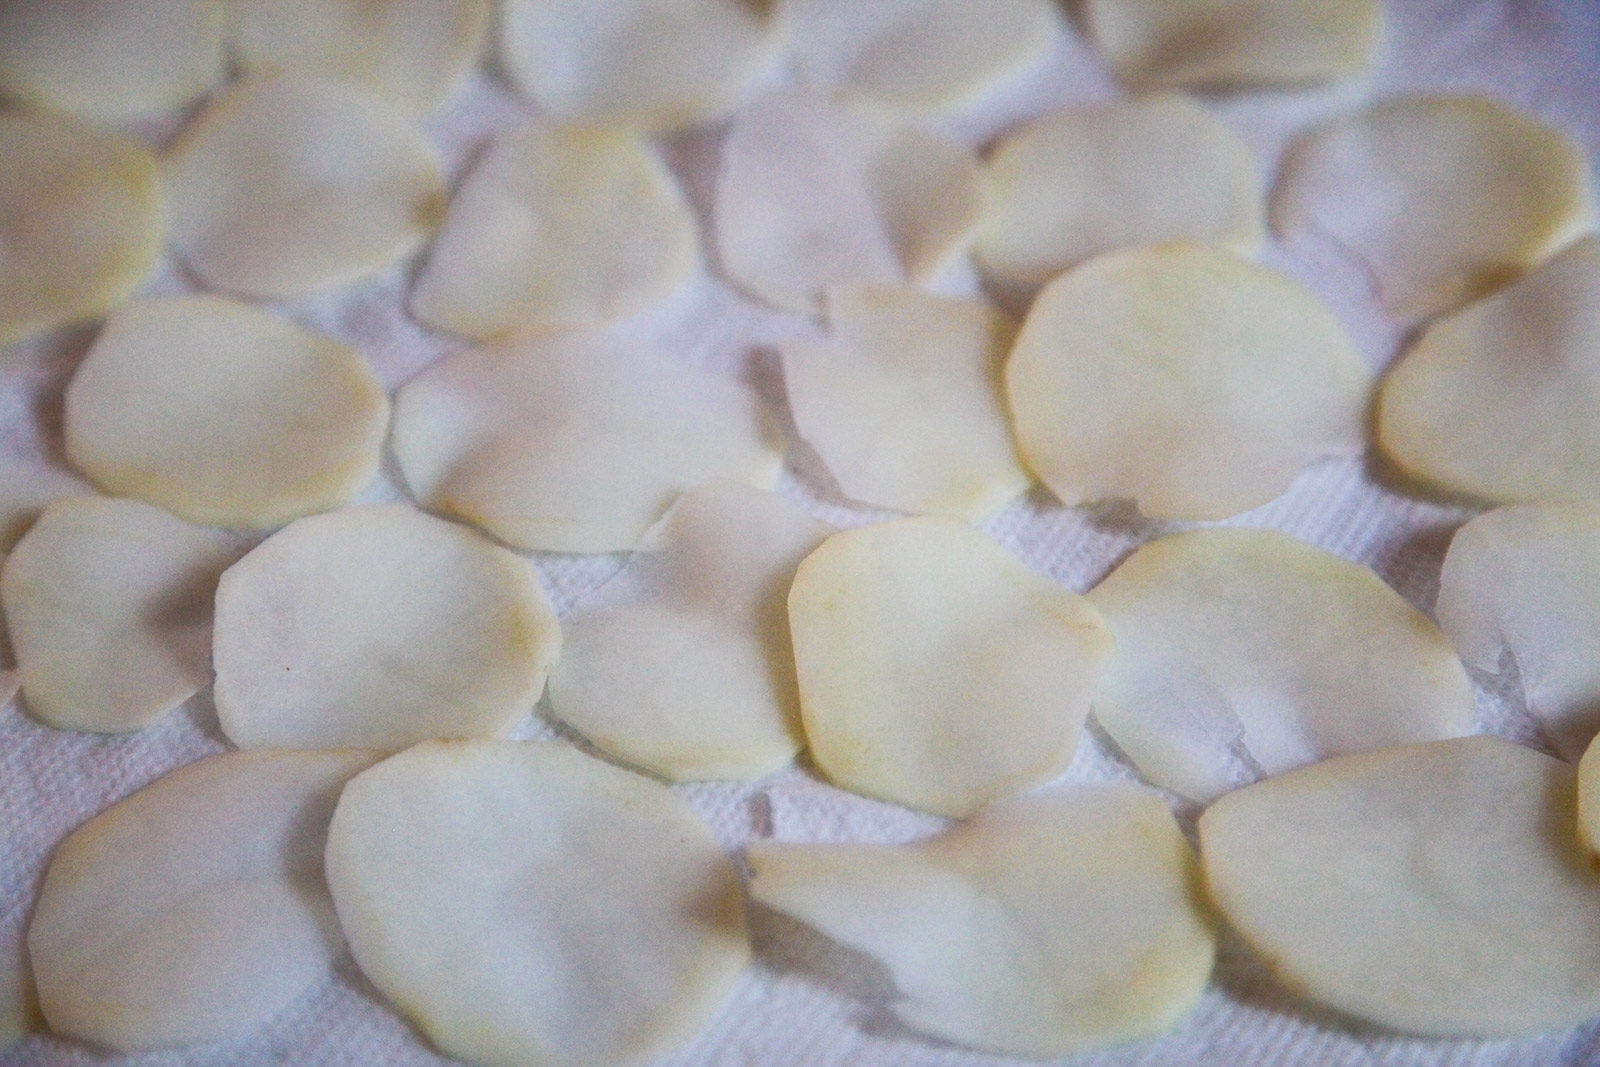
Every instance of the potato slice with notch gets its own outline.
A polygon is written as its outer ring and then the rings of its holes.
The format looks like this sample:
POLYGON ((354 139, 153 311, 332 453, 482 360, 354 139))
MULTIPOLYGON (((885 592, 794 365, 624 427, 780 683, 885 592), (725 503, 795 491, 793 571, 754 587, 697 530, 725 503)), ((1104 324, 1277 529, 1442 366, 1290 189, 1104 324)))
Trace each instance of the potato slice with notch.
POLYGON ((93 487, 74 475, 41 462, 7 456, 0 459, 0 556, 9 551, 33 523, 45 507, 52 502, 65 497, 94 495, 93 487))

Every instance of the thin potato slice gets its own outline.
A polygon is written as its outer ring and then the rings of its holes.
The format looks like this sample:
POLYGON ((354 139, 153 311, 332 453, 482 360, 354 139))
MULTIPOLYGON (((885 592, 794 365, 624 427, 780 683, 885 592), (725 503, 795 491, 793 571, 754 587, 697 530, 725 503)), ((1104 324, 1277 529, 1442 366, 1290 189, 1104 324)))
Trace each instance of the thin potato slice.
POLYGON ((711 1018, 745 969, 749 956, 740 878, 707 827, 685 803, 657 783, 550 742, 425 743, 373 767, 349 783, 332 820, 326 870, 341 924, 362 970, 447 1054, 490 1067, 635 1067, 690 1040, 711 1018))
POLYGON ((0 460, 0 555, 8 552, 23 535, 49 503, 64 497, 93 495, 93 487, 76 476, 41 463, 7 457, 0 460))
POLYGON ((72 378, 65 401, 66 448, 71 461, 109 492, 144 499, 193 522, 224 526, 265 528, 348 502, 377 476, 390 407, 381 384, 357 351, 248 306, 213 296, 131 303, 112 316, 72 378))
POLYGON ((848 789, 945 816, 965 817, 999 796, 1045 781, 1064 770, 1075 753, 1091 697, 1113 642, 1096 610, 1084 599, 1029 570, 976 530, 956 520, 929 517, 899 520, 835 534, 801 564, 788 598, 805 733, 818 766, 829 779, 848 789))
POLYGON ((1038 477, 1066 505, 1131 498, 1146 516, 1157 519, 1216 519, 1265 503, 1284 491, 1295 474, 1316 458, 1358 451, 1371 375, 1336 315, 1311 290, 1275 271, 1186 241, 1100 256, 1054 280, 1035 300, 1006 366, 1006 384, 1022 456, 1038 477))
POLYGON ((1600 924, 1600 883, 1586 860, 1575 828, 1575 771, 1570 765, 1496 737, 1478 735, 1339 758, 1234 792, 1207 809, 1199 823, 1202 857, 1212 898, 1235 928, 1269 961, 1284 984, 1310 998, 1372 1023, 1427 1036, 1505 1038, 1567 1027, 1600 1014, 1600 944, 1591 934, 1600 924))
POLYGON ((214 648, 216 706, 223 731, 241 748, 367 748, 391 752, 432 737, 503 737, 533 708, 560 647, 560 627, 531 563, 461 527, 399 505, 371 505, 298 520, 267 540, 226 572, 217 591, 214 648))
POLYGON ((1093 704, 1096 718, 1150 782, 1205 803, 1234 787, 1332 756, 1464 735, 1475 725, 1473 689, 1451 645, 1433 624, 1364 566, 1339 559, 1285 535, 1266 530, 1208 529, 1163 538, 1142 546, 1088 595, 1117 637, 1117 647, 1093 704))
POLYGON ((227 752, 184 766, 90 820, 57 846, 29 928, 28 945, 44 1015, 54 1031, 127 1052, 242 1036, 258 1027, 327 976, 342 946, 332 905, 323 881, 323 852, 327 825, 346 779, 373 762, 368 752, 227 752))

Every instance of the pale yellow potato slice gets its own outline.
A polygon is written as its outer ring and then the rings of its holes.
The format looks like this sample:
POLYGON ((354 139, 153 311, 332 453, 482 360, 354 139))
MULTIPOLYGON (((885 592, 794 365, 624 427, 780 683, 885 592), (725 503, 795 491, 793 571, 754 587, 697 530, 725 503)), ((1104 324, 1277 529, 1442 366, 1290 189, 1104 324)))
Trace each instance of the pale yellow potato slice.
POLYGON ((456 354, 422 372, 397 393, 392 446, 408 486, 424 506, 473 522, 517 547, 564 552, 603 552, 633 549, 680 492, 713 477, 725 477, 767 489, 776 487, 783 458, 756 394, 744 386, 667 358, 665 353, 597 333, 561 333, 456 354))
POLYGON ((963 818, 998 797, 1047 780, 1065 769, 1076 750, 1093 692, 1114 641, 1090 602, 1028 569, 985 536, 958 520, 926 516, 883 523, 833 535, 800 565, 788 598, 805 733, 816 764, 832 782, 861 793, 946 816, 963 818))
POLYGON ((1128 498, 1153 519, 1216 519, 1265 503, 1283 492, 1297 473, 1315 458, 1359 451, 1371 374, 1338 318, 1312 290, 1275 271, 1186 241, 1100 256, 1052 281, 1034 302, 1006 366, 1006 386, 1022 457, 1064 505, 1128 498))
POLYGON ((170 212, 169 237, 190 268, 210 287, 249 297, 281 299, 342 286, 380 273, 417 249, 442 219, 447 195, 434 149, 408 116, 366 89, 318 77, 282 75, 247 79, 214 100, 178 138, 164 160, 170 212))
POLYGON ((48 466, 41 462, 9 457, 0 458, 0 554, 8 552, 23 535, 50 502, 64 497, 93 495, 94 489, 87 482, 65 471, 48 466))
POLYGON ((746 968, 749 952, 740 879, 710 831, 689 806, 659 784, 551 742, 425 742, 354 778, 338 804, 328 838, 327 875, 342 926, 361 970, 446 1054, 489 1067, 629 1067, 645 1064, 690 1040, 710 1020, 746 968))
POLYGON ((28 931, 28 946, 44 1016, 53 1031, 127 1052, 245 1036, 324 979, 343 946, 323 877, 323 853, 327 825, 346 779, 373 762, 372 753, 350 752, 237 752, 215 755, 180 768, 95 817, 57 846, 28 931))
POLYGON ((1568 1027, 1600 1014, 1600 944, 1591 934, 1600 924, 1600 882, 1583 853, 1575 824, 1575 768, 1497 737, 1476 736, 1342 757, 1234 792, 1207 809, 1198 823, 1204 868, 1212 899, 1288 988, 1364 1021, 1426 1036, 1505 1038, 1568 1027))
POLYGON ((0 573, 0 597, 29 712, 56 728, 120 733, 148 727, 201 689, 210 679, 208 658, 212 599, 217 580, 238 554, 217 532, 193 526, 138 501, 103 498, 74 498, 53 502, 8 556, 0 573))
POLYGON ((162 195, 160 173, 155 157, 135 140, 61 116, 0 114, 0 346, 36 332, 102 315, 123 301, 156 262, 162 243, 162 195))
POLYGON ((1499 503, 1600 497, 1600 412, 1593 399, 1600 387, 1600 237, 1588 236, 1497 293, 1433 322, 1382 382, 1377 405, 1376 438, 1382 452, 1408 474, 1433 486, 1499 503))
POLYGON ((1272 200, 1273 226, 1285 239, 1323 240, 1355 258, 1367 271, 1385 311, 1401 320, 1423 319, 1486 294, 1553 255, 1595 225, 1595 195, 1583 149, 1572 137, 1498 102, 1478 97, 1411 95, 1390 98, 1331 121, 1303 136, 1288 152, 1272 200))
POLYGON ((250 306, 215 297, 188 297, 132 303, 115 312, 74 374, 64 400, 67 457, 106 491, 151 502, 189 521, 221 526, 265 528, 349 502, 377 476, 390 407, 382 385, 357 351, 250 306))
POLYGON ((1165 537, 1140 547, 1088 595, 1118 640, 1094 705, 1094 716, 1150 782, 1204 803, 1235 787, 1333 756, 1469 734, 1474 726, 1474 692, 1454 649, 1436 627, 1365 566, 1340 559, 1283 534, 1267 530, 1209 529, 1165 537))
POLYGON ((530 124, 499 136, 456 194, 412 295, 411 310, 423 323, 478 340, 489 340, 517 329, 593 324, 626 317, 664 300, 689 282, 699 265, 697 224, 674 176, 647 142, 629 131, 530 124))
POLYGON ((788 400, 799 434, 815 449, 848 496, 865 503, 912 512, 941 514, 976 522, 1022 493, 1032 482, 1015 452, 1001 382, 1001 366, 1015 336, 1015 323, 982 300, 940 298, 903 287, 847 285, 829 291, 828 310, 835 337, 829 342, 792 341, 781 346, 788 400))
POLYGON ((367 748, 391 752, 432 737, 503 737, 533 708, 560 647, 560 628, 532 563, 466 529, 400 505, 370 505, 297 520, 253 550, 224 574, 217 591, 214 645, 215 699, 222 730, 240 748, 367 748))
POLYGON ((1577 826, 1580 839, 1589 856, 1591 865, 1600 870, 1600 744, 1591 741, 1578 763, 1577 790, 1577 826))

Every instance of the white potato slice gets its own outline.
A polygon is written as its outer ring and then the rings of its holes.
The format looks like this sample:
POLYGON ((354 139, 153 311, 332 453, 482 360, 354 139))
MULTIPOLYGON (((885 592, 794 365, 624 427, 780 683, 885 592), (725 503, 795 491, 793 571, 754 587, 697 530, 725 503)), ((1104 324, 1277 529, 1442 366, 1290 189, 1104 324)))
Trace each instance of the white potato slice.
POLYGON ((155 263, 162 244, 162 196, 160 172, 155 157, 137 141, 60 116, 0 114, 0 347, 39 331, 102 315, 124 300, 155 263))
POLYGON ((216 755, 182 767, 95 817, 68 837, 55 851, 29 929, 28 944, 43 1012, 52 1030, 124 1052, 244 1036, 327 977, 343 945, 322 874, 327 825, 346 779, 374 761, 370 752, 334 752, 235 752, 216 755))
POLYGON ((32 524, 47 504, 64 497, 93 495, 94 488, 74 475, 36 462, 6 456, 0 458, 0 554, 8 552, 32 524))
POLYGON ((1338 758, 1228 794, 1204 813, 1198 827, 1210 895, 1232 925, 1260 952, 1286 987, 1360 1019, 1425 1036, 1506 1038, 1566 1027, 1600 1014, 1600 880, 1590 868, 1575 831, 1575 770, 1568 764, 1496 737, 1479 735, 1338 758))
POLYGON ((239 747, 305 748, 363 747, 391 752, 432 737, 498 737, 506 735, 537 701, 560 646, 560 627, 531 563, 463 528, 400 505, 370 505, 298 520, 257 547, 224 574, 217 592, 214 649, 216 706, 223 731, 239 747))
POLYGON ((1595 197, 1583 148, 1568 135, 1499 103, 1478 97, 1413 95, 1390 98, 1316 128, 1290 147, 1272 198, 1273 226, 1286 239, 1308 238, 1331 243, 1352 256, 1369 272, 1378 297, 1389 314, 1404 321, 1425 318, 1488 293, 1559 251, 1595 224, 1595 197))
POLYGON ((479 340, 488 340, 517 329, 563 325, 584 325, 624 318, 666 299, 689 281, 699 265, 696 221, 672 173, 643 139, 629 131, 529 125, 499 136, 456 194, 413 293, 411 309, 423 323, 479 340))
POLYGON ((1153 519, 1217 519, 1265 503, 1281 493, 1304 466, 1325 455, 1354 453, 1360 449, 1371 374, 1338 318, 1312 290, 1273 270, 1186 241, 1100 256, 1050 282, 1033 305, 1006 366, 1006 385, 1021 453, 1035 474, 1068 506, 1126 497, 1153 519))
POLYGON ((799 434, 815 449, 847 495, 862 502, 911 512, 936 513, 977 522, 1026 490, 1031 482, 1012 441, 1001 381, 1001 366, 1015 336, 1015 324, 984 301, 942 298, 899 287, 847 285, 829 291, 828 309, 835 340, 828 342, 791 342, 780 346, 789 402, 799 434))
POLYGON ((962 818, 999 796, 1048 780, 1066 768, 1075 752, 1094 688, 1114 642, 1090 602, 1031 571, 982 534, 956 519, 926 517, 892 521, 835 534, 802 563, 788 595, 804 728, 814 758, 826 777, 847 789, 942 815, 962 818))
POLYGON ((782 456, 756 394, 742 385, 668 359, 664 353, 595 333, 566 333, 527 338, 506 346, 461 352, 425 370, 397 393, 392 445, 408 486, 424 505, 477 524, 518 547, 565 552, 631 551, 681 491, 719 475, 771 490, 781 474, 782 456))
POLYGON ((249 306, 213 296, 135 302, 114 313, 72 378, 65 399, 65 442, 70 460, 109 492, 143 499, 192 522, 223 526, 265 528, 348 502, 377 476, 390 407, 382 385, 357 351, 249 306))
POLYGON ((165 159, 171 240, 191 268, 211 287, 254 298, 281 299, 333 288, 378 274, 417 249, 442 219, 447 195, 434 149, 407 115, 357 86, 312 77, 274 76, 247 79, 212 101, 177 140, 165 159))
POLYGON ((1383 453, 1406 473, 1430 485, 1496 502, 1511 502, 1600 497, 1600 408, 1594 398, 1600 390, 1600 238, 1590 235, 1493 295, 1435 321, 1381 383, 1377 407, 1376 438, 1383 453))
POLYGON ((749 956, 741 882, 731 862, 694 810, 659 784, 554 743, 469 741, 424 743, 373 768, 350 782, 332 820, 326 870, 341 924, 360 968, 447 1054, 490 1067, 635 1067, 690 1040, 712 1017, 746 968, 749 956))
POLYGON ((110 498, 73 498, 52 503, 6 559, 0 574, 0 596, 29 711, 54 728, 106 732, 132 731, 149 726, 201 689, 210 679, 208 659, 212 598, 219 577, 237 554, 217 532, 190 525, 144 503, 110 498))
POLYGON ((1097 719, 1150 782, 1203 803, 1244 784, 1328 757, 1468 734, 1474 726, 1474 691, 1451 645, 1427 617, 1409 605, 1372 571, 1273 531, 1218 528, 1163 537, 1138 549, 1089 594, 1118 641, 1093 707, 1097 719))

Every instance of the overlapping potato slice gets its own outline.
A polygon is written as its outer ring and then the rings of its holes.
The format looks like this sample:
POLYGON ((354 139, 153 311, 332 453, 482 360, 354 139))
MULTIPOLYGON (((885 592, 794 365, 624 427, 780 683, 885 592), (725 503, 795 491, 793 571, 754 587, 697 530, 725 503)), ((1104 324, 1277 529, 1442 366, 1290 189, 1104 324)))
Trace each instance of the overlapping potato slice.
POLYGON ((1230 789, 1328 757, 1468 734, 1475 723, 1473 689, 1451 645, 1433 624, 1365 567, 1336 557, 1282 534, 1266 530, 1210 529, 1161 538, 1138 549, 1089 594, 1118 641, 1094 705, 1094 714, 1149 781, 1198 801, 1209 801, 1230 789))
POLYGON ((135 1051, 241 1036, 262 1024, 326 976, 342 945, 323 877, 323 852, 327 824, 346 779, 372 762, 371 753, 347 752, 236 752, 216 755, 181 768, 97 816, 66 839, 54 853, 27 937, 42 1010, 52 1030, 120 1050, 135 1051))
POLYGON ((1424 318, 1486 294, 1557 252, 1595 224, 1595 197, 1583 149, 1568 135, 1497 102, 1477 97, 1412 95, 1391 98, 1312 130, 1290 148, 1272 199, 1273 226, 1283 237, 1321 239, 1354 256, 1370 274, 1378 298, 1391 315, 1406 320, 1424 318))
POLYGON ((152 724, 207 684, 212 595, 219 576, 237 555, 220 534, 184 522, 138 501, 103 498, 73 498, 52 503, 6 559, 0 574, 0 596, 29 711, 56 728, 106 732, 132 731, 152 724))
POLYGON ((1129 497, 1146 516, 1159 519, 1218 519, 1264 503, 1284 491, 1295 474, 1315 458, 1359 450, 1370 375, 1338 318, 1311 290, 1273 270, 1184 241, 1100 256, 1050 282, 1034 303, 1006 366, 1006 385, 1021 453, 1035 474, 1067 505, 1129 497))
POLYGON ((0 114, 0 346, 39 331, 103 314, 124 300, 155 262, 162 244, 162 199, 160 173, 154 155, 134 140, 54 114, 0 114))
POLYGON ((330 748, 356 746, 391 752, 432 737, 500 737, 508 733, 538 699, 560 646, 560 629, 532 564, 466 529, 400 505, 370 505, 298 520, 257 547, 224 574, 217 591, 214 645, 215 698, 222 729, 239 747, 330 748))
POLYGON ((75 373, 66 393, 65 428, 68 458, 108 491, 152 502, 190 521, 224 526, 265 528, 348 502, 377 476, 388 417, 388 400, 379 381, 357 351, 249 306, 214 297, 190 297, 132 303, 114 314, 75 373))
POLYGON ((535 123, 500 136, 456 195, 412 296, 412 311, 425 323, 478 340, 488 340, 519 328, 590 324, 626 317, 665 299, 689 281, 699 263, 696 222, 671 172, 642 138, 626 131, 551 127, 535 123))
POLYGON ((646 1063, 691 1039, 712 1016, 745 969, 749 953, 740 880, 708 828, 685 803, 657 783, 553 743, 468 741, 424 743, 373 768, 350 782, 334 816, 327 851, 327 875, 340 920, 359 966, 443 1052, 489 1067, 625 1067, 646 1063))
POLYGON ((442 218, 447 195, 433 148, 410 119, 379 97, 354 85, 313 77, 284 75, 246 79, 213 101, 176 141, 165 160, 171 240, 191 268, 211 287, 255 298, 281 299, 347 284, 380 273, 416 249, 442 218))
POLYGON ((1339 758, 1234 792, 1206 811, 1199 822, 1202 855, 1211 897, 1290 989, 1361 1019, 1423 1035, 1499 1038, 1571 1026, 1600 1013, 1600 944, 1591 934, 1600 924, 1600 882, 1586 860, 1575 827, 1575 771, 1570 765, 1498 738, 1478 735, 1339 758))
POLYGON ((0 459, 0 554, 9 551, 50 502, 64 497, 92 495, 93 487, 70 473, 47 466, 40 462, 5 457, 0 459))
POLYGON ((567 552, 601 552, 633 549, 681 491, 719 475, 770 490, 781 473, 782 456, 755 393, 741 385, 669 359, 663 353, 599 334, 565 333, 526 338, 511 344, 459 353, 425 370, 397 393, 392 445, 408 485, 424 505, 477 524, 518 547, 567 552))
POLYGON ((788 599, 805 733, 817 765, 836 785, 952 818, 968 815, 997 797, 1046 780, 1065 769, 1075 752, 1091 696, 1114 642, 1090 602, 1032 572, 979 532, 957 520, 928 517, 891 521, 833 535, 800 565, 788 599))

